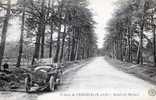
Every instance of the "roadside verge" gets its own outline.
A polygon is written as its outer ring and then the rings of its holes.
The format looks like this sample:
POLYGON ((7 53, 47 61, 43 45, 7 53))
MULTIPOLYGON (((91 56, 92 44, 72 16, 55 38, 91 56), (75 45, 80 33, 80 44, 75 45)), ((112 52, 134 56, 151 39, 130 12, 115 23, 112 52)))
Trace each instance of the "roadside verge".
POLYGON ((152 66, 146 64, 142 65, 129 63, 120 61, 118 60, 112 59, 108 57, 104 57, 105 60, 110 64, 119 70, 123 71, 129 74, 131 74, 137 77, 147 81, 155 85, 156 85, 156 67, 152 67, 152 66))

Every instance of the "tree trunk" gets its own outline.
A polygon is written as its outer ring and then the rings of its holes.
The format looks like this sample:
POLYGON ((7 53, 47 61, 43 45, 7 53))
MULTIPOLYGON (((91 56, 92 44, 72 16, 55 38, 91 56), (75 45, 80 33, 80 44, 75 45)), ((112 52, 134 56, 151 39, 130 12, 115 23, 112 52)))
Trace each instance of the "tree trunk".
POLYGON ((75 38, 76 32, 75 34, 75 29, 74 27, 73 31, 72 44, 72 46, 70 58, 71 61, 74 61, 75 57, 74 53, 75 55, 75 38))
MULTIPOLYGON (((130 55, 131 57, 131 46, 130 42, 131 34, 130 36, 131 32, 130 34, 130 28, 128 28, 128 62, 130 62, 130 57, 131 59, 130 55)), ((129 26, 128 25, 128 27, 129 27, 129 26)))
MULTIPOLYGON (((44 49, 45 35, 45 15, 44 10, 45 0, 42 0, 41 11, 41 19, 40 20, 42 24, 41 27, 41 35, 42 33, 41 38, 41 54, 40 58, 44 58, 44 49)), ((47 13, 49 13, 48 11, 47 13)))
POLYGON ((153 16, 152 17, 152 21, 153 33, 153 54, 154 66, 156 66, 156 45, 155 34, 155 30, 156 26, 154 25, 153 16))
POLYGON ((81 36, 80 33, 80 28, 78 28, 78 33, 76 38, 77 40, 75 47, 75 60, 78 60, 79 47, 80 37, 81 36))
POLYGON ((42 25, 42 33, 41 46, 41 57, 39 58, 44 58, 44 48, 45 42, 44 44, 45 40, 45 25, 42 25))
POLYGON ((132 50, 134 49, 132 47, 133 43, 132 45, 134 31, 132 30, 134 29, 130 29, 130 34, 131 32, 130 37, 130 62, 134 63, 133 62, 133 55, 131 54, 133 54, 132 50))
POLYGON ((114 49, 115 55, 115 59, 117 59, 117 40, 114 40, 115 44, 114 42, 115 46, 114 49))
POLYGON ((154 66, 156 66, 156 46, 155 33, 155 25, 153 28, 153 50, 154 62, 154 66))
POLYGON ((70 61, 71 49, 71 45, 70 47, 71 43, 71 39, 69 34, 68 46, 68 61, 70 61))
MULTIPOLYGON (((24 39, 23 41, 24 31, 24 27, 25 15, 25 11, 23 11, 22 18, 21 32, 20 40, 19 53, 18 59, 17 62, 16 67, 20 67, 21 61, 23 50, 23 43, 24 39)), ((25 8, 24 7, 24 9, 25 9, 25 8)))
POLYGON ((51 29, 50 40, 49 55, 49 59, 50 58, 52 57, 52 53, 53 41, 53 25, 51 25, 51 29))
POLYGON ((141 27, 140 40, 140 64, 143 65, 143 37, 144 25, 144 15, 143 18, 141 27))
POLYGON ((120 59, 120 51, 119 48, 120 50, 119 40, 117 40, 117 59, 120 59))
POLYGON ((141 63, 140 62, 140 44, 139 42, 137 53, 137 64, 141 63))
POLYGON ((75 60, 78 60, 79 56, 78 58, 79 53, 79 49, 80 45, 79 47, 80 43, 80 39, 79 38, 81 37, 78 37, 78 43, 77 41, 76 51, 75 60))
POLYGON ((60 40, 61 36, 60 38, 61 30, 61 24, 60 22, 59 28, 57 40, 57 44, 56 53, 55 55, 54 62, 58 62, 59 58, 60 48, 60 40))
POLYGON ((64 51, 64 47, 66 35, 66 25, 64 25, 64 29, 62 42, 61 49, 60 58, 61 63, 62 62, 64 51))
POLYGON ((123 61, 123 50, 122 45, 123 47, 122 39, 123 41, 122 32, 120 30, 120 60, 123 61))
MULTIPOLYGON (((8 0, 7 4, 8 8, 7 6, 7 12, 5 16, 4 23, 3 21, 3 26, 1 38, 0 51, 0 65, 1 67, 2 62, 4 54, 5 48, 6 36, 8 27, 8 23, 10 15, 11 4, 11 0, 8 0)), ((1 68, 0 66, 0 71, 1 69, 1 68)))
POLYGON ((75 49, 75 39, 73 37, 72 42, 72 46, 70 58, 71 61, 74 61, 75 55, 74 56, 75 51, 74 53, 75 49))
POLYGON ((36 37, 35 48, 32 62, 32 66, 34 63, 35 58, 36 59, 40 59, 39 58, 40 44, 41 32, 41 23, 38 28, 38 33, 37 31, 36 37))
MULTIPOLYGON (((59 60, 60 46, 60 41, 61 35, 60 37, 61 33, 61 28, 62 22, 60 21, 59 24, 58 34, 57 41, 57 45, 56 52, 54 60, 54 62, 58 62, 59 60)), ((62 10, 63 4, 60 4, 60 7, 58 8, 59 16, 60 19, 62 18, 62 10)))
MULTIPOLYGON (((53 39, 54 25, 53 20, 50 21, 52 21, 50 27, 51 32, 50 37, 50 41, 49 54, 49 58, 53 57, 52 56, 53 43, 53 39)), ((51 8, 54 9, 53 6, 54 6, 54 0, 52 0, 51 8)), ((52 16, 54 14, 54 10, 52 12, 52 16)), ((49 1, 49 8, 50 6, 50 2, 51 4, 50 0, 49 1)))
POLYGON ((85 57, 85 48, 83 47, 82 55, 82 59, 86 58, 85 57))

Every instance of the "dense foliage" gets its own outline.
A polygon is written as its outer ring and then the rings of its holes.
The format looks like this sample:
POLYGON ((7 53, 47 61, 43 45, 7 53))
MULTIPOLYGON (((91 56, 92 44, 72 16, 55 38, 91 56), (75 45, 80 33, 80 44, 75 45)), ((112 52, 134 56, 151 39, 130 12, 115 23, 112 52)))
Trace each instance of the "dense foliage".
POLYGON ((109 33, 105 38, 104 47, 105 54, 116 59, 123 60, 121 61, 133 62, 142 64, 145 62, 151 63, 156 65, 156 60, 155 33, 156 24, 155 21, 155 17, 156 7, 155 9, 156 1, 154 0, 121 0, 117 2, 117 8, 115 12, 114 13, 113 18, 109 21, 107 29, 109 33))
MULTIPOLYGON (((21 62, 22 57, 23 58, 27 58, 28 55, 29 59, 32 59, 32 64, 34 63, 34 59, 45 58, 54 58, 54 62, 59 62, 79 60, 88 58, 94 56, 94 53, 97 47, 96 44, 96 38, 94 32, 94 26, 95 22, 93 20, 91 11, 87 8, 88 4, 89 3, 85 0, 17 0, 17 2, 13 4, 8 0, 8 1, 7 5, 4 1, 0 2, 0 11, 4 11, 2 13, 5 11, 9 11, 6 15, 7 17, 2 16, 7 20, 8 23, 10 17, 20 17, 21 25, 21 29, 16 29, 21 31, 20 39, 18 47, 18 54, 16 53, 15 57, 18 55, 17 60, 17 67, 19 67, 21 62), (6 8, 3 7, 6 6, 6 8), (33 50, 33 55, 32 53, 33 50)), ((7 31, 3 34, 2 32, 1 39, 1 46, 3 43, 4 47, 0 47, 1 51, 4 51, 7 53, 7 51, 5 51, 5 42, 2 42, 6 40, 6 35, 7 31), (3 36, 5 37, 3 40, 2 37, 3 36)), ((0 63, 2 60, 5 52, 1 52, 0 59, 0 63)), ((5 26, 5 22, 1 22, 4 24, 2 29, 3 28, 5 27, 6 31, 8 26, 5 26)))

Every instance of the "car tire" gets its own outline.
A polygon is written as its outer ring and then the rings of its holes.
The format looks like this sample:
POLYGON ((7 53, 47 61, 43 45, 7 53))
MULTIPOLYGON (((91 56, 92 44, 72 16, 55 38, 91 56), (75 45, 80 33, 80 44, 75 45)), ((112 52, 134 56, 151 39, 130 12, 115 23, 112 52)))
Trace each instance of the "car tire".
POLYGON ((52 93, 55 89, 55 83, 54 76, 51 76, 49 82, 49 89, 52 93))
POLYGON ((31 79, 28 77, 26 77, 25 80, 25 89, 27 93, 29 93, 31 88, 30 86, 31 82, 31 79))

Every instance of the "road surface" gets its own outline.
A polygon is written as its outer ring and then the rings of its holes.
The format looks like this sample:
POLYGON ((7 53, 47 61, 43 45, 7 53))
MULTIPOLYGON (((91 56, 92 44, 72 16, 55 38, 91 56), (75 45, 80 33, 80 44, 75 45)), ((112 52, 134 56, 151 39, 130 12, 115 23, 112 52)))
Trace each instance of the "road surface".
POLYGON ((57 95, 66 96, 89 96, 87 95, 96 96, 146 96, 144 95, 148 96, 147 90, 148 91, 149 89, 153 89, 156 87, 155 86, 149 83, 130 74, 125 73, 121 71, 120 71, 113 66, 106 62, 103 57, 99 57, 92 59, 88 64, 82 67, 72 71, 65 75, 65 79, 63 83, 58 89, 55 93, 32 94, 20 93, 15 93, 1 92, 0 95, 0 100, 52 100, 53 96, 57 95))

